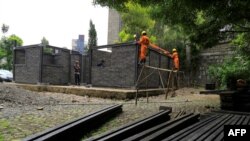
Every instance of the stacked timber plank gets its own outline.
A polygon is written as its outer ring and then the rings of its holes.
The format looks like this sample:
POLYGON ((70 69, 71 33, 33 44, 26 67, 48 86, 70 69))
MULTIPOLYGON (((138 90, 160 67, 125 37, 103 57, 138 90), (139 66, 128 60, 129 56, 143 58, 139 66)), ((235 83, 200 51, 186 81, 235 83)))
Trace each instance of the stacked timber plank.
POLYGON ((164 139, 164 141, 170 141, 168 140, 175 141, 188 141, 186 140, 194 141, 192 140, 201 141, 206 140, 210 141, 211 140, 216 141, 220 141, 224 139, 224 125, 250 125, 250 114, 248 113, 236 113, 229 112, 225 113, 211 113, 210 116, 193 125, 186 128, 164 139))
POLYGON ((178 113, 170 117, 174 118, 169 120, 166 117, 164 122, 160 115, 170 114, 167 109, 164 113, 163 111, 152 117, 141 120, 124 126, 115 130, 107 132, 97 137, 93 137, 87 140, 96 141, 96 140, 109 141, 115 140, 128 141, 157 141, 161 140, 168 141, 185 141, 189 140, 191 141, 195 140, 199 141, 208 140, 220 141, 224 139, 224 125, 250 125, 250 113, 241 112, 223 111, 211 112, 201 116, 201 118, 199 114, 189 113, 191 114, 183 114, 183 112, 178 113), (159 122, 154 122, 154 124, 148 119, 153 119, 157 117, 162 120, 159 122))
POLYGON ((227 110, 241 111, 245 111, 250 112, 250 88, 249 90, 245 89, 245 90, 232 91, 228 91, 220 92, 221 108, 227 110))

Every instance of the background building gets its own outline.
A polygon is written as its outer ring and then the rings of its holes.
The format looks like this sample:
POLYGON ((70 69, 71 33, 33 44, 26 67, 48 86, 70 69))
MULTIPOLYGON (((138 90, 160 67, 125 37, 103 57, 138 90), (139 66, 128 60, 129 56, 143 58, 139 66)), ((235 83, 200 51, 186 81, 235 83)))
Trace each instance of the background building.
POLYGON ((109 9, 108 25, 108 44, 113 44, 118 42, 119 40, 120 42, 119 33, 121 31, 122 23, 120 14, 115 10, 113 9, 109 9))
POLYGON ((78 39, 72 39, 72 50, 80 52, 82 54, 83 54, 86 47, 84 44, 84 35, 80 35, 79 34, 78 39))

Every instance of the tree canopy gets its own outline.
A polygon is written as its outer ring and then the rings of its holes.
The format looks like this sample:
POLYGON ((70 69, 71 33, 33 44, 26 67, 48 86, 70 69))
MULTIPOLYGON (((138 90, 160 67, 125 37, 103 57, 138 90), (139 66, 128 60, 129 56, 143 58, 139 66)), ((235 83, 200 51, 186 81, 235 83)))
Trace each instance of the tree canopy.
POLYGON ((164 24, 171 25, 180 25, 188 36, 188 40, 193 43, 202 47, 210 47, 222 40, 227 39, 232 33, 249 32, 250 30, 249 19, 250 21, 250 2, 243 0, 214 0, 210 1, 204 0, 94 0, 94 3, 109 7, 114 8, 119 11, 126 11, 126 3, 131 2, 137 3, 143 6, 149 6, 153 9, 152 12, 152 17, 159 20, 159 19, 163 20, 164 24))
POLYGON ((21 46, 23 43, 22 39, 19 37, 15 35, 12 35, 8 37, 2 37, 0 41, 0 60, 5 59, 6 61, 6 63, 1 64, 0 67, 8 70, 12 70, 13 66, 12 67, 13 59, 13 47, 17 46, 21 46))
MULTIPOLYGON (((150 11, 151 9, 147 7, 143 7, 140 5, 135 3, 129 2, 125 5, 127 9, 126 12, 122 12, 120 13, 122 20, 122 29, 119 35, 120 35, 121 41, 124 42, 133 40, 134 37, 132 36, 135 34, 140 35, 141 32, 144 31, 150 32, 153 29, 155 22, 150 16, 150 11), (144 17, 142 18, 139 17, 144 17)), ((150 33, 151 37, 150 35, 151 40, 154 40, 154 38, 150 33)))
POLYGON ((89 33, 88 46, 90 47, 97 46, 97 33, 95 27, 95 26, 92 21, 91 19, 90 22, 90 26, 89 33))
POLYGON ((41 40, 41 44, 45 47, 50 44, 49 43, 49 42, 44 36, 41 40))

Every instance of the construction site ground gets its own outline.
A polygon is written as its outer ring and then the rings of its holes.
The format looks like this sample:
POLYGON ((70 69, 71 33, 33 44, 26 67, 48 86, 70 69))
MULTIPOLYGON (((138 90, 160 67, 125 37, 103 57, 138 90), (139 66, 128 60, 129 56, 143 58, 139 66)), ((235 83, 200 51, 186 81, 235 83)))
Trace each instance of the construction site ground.
POLYGON ((175 94, 171 93, 167 99, 165 99, 165 95, 151 96, 147 104, 147 97, 139 98, 137 106, 136 107, 134 99, 127 99, 121 100, 90 97, 86 95, 82 96, 70 94, 51 92, 38 92, 26 90, 18 85, 11 83, 2 83, 0 86, 0 141, 19 140, 33 134, 64 123, 90 113, 96 111, 113 104, 123 104, 123 112, 97 130, 86 136, 89 137, 118 127, 153 114, 159 111, 159 106, 168 106, 173 108, 173 113, 180 111, 193 112, 202 114, 214 110, 218 110, 220 107, 220 100, 218 95, 210 94, 202 95, 198 93, 204 90, 204 88, 182 88, 175 91, 175 94))

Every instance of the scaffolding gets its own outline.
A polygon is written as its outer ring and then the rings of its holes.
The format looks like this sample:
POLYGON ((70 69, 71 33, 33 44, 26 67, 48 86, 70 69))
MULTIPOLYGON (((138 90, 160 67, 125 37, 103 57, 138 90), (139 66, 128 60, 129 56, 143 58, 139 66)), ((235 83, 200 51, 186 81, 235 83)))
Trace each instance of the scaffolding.
MULTIPOLYGON (((172 91, 175 91, 174 84, 176 81, 176 88, 177 90, 180 85, 180 78, 184 79, 184 73, 183 71, 179 71, 171 69, 167 69, 155 67, 147 65, 141 65, 142 68, 140 72, 137 80, 135 84, 136 91, 135 102, 136 106, 137 104, 138 98, 138 94, 140 89, 139 85, 144 82, 146 81, 146 90, 148 89, 148 79, 151 75, 155 73, 155 72, 158 73, 160 80, 161 86, 165 94, 165 99, 169 98, 168 97, 168 93, 170 89, 170 84, 172 88, 172 91), (162 76, 161 72, 168 72, 169 74, 168 73, 167 85, 164 85, 164 78, 162 76), (146 72, 145 71, 146 68, 152 70, 152 71, 147 74, 146 74, 144 78, 142 78, 142 74, 146 72), (170 83, 171 81, 171 85, 170 83)), ((147 103, 149 102, 148 95, 148 91, 146 91, 147 102, 147 103)))

